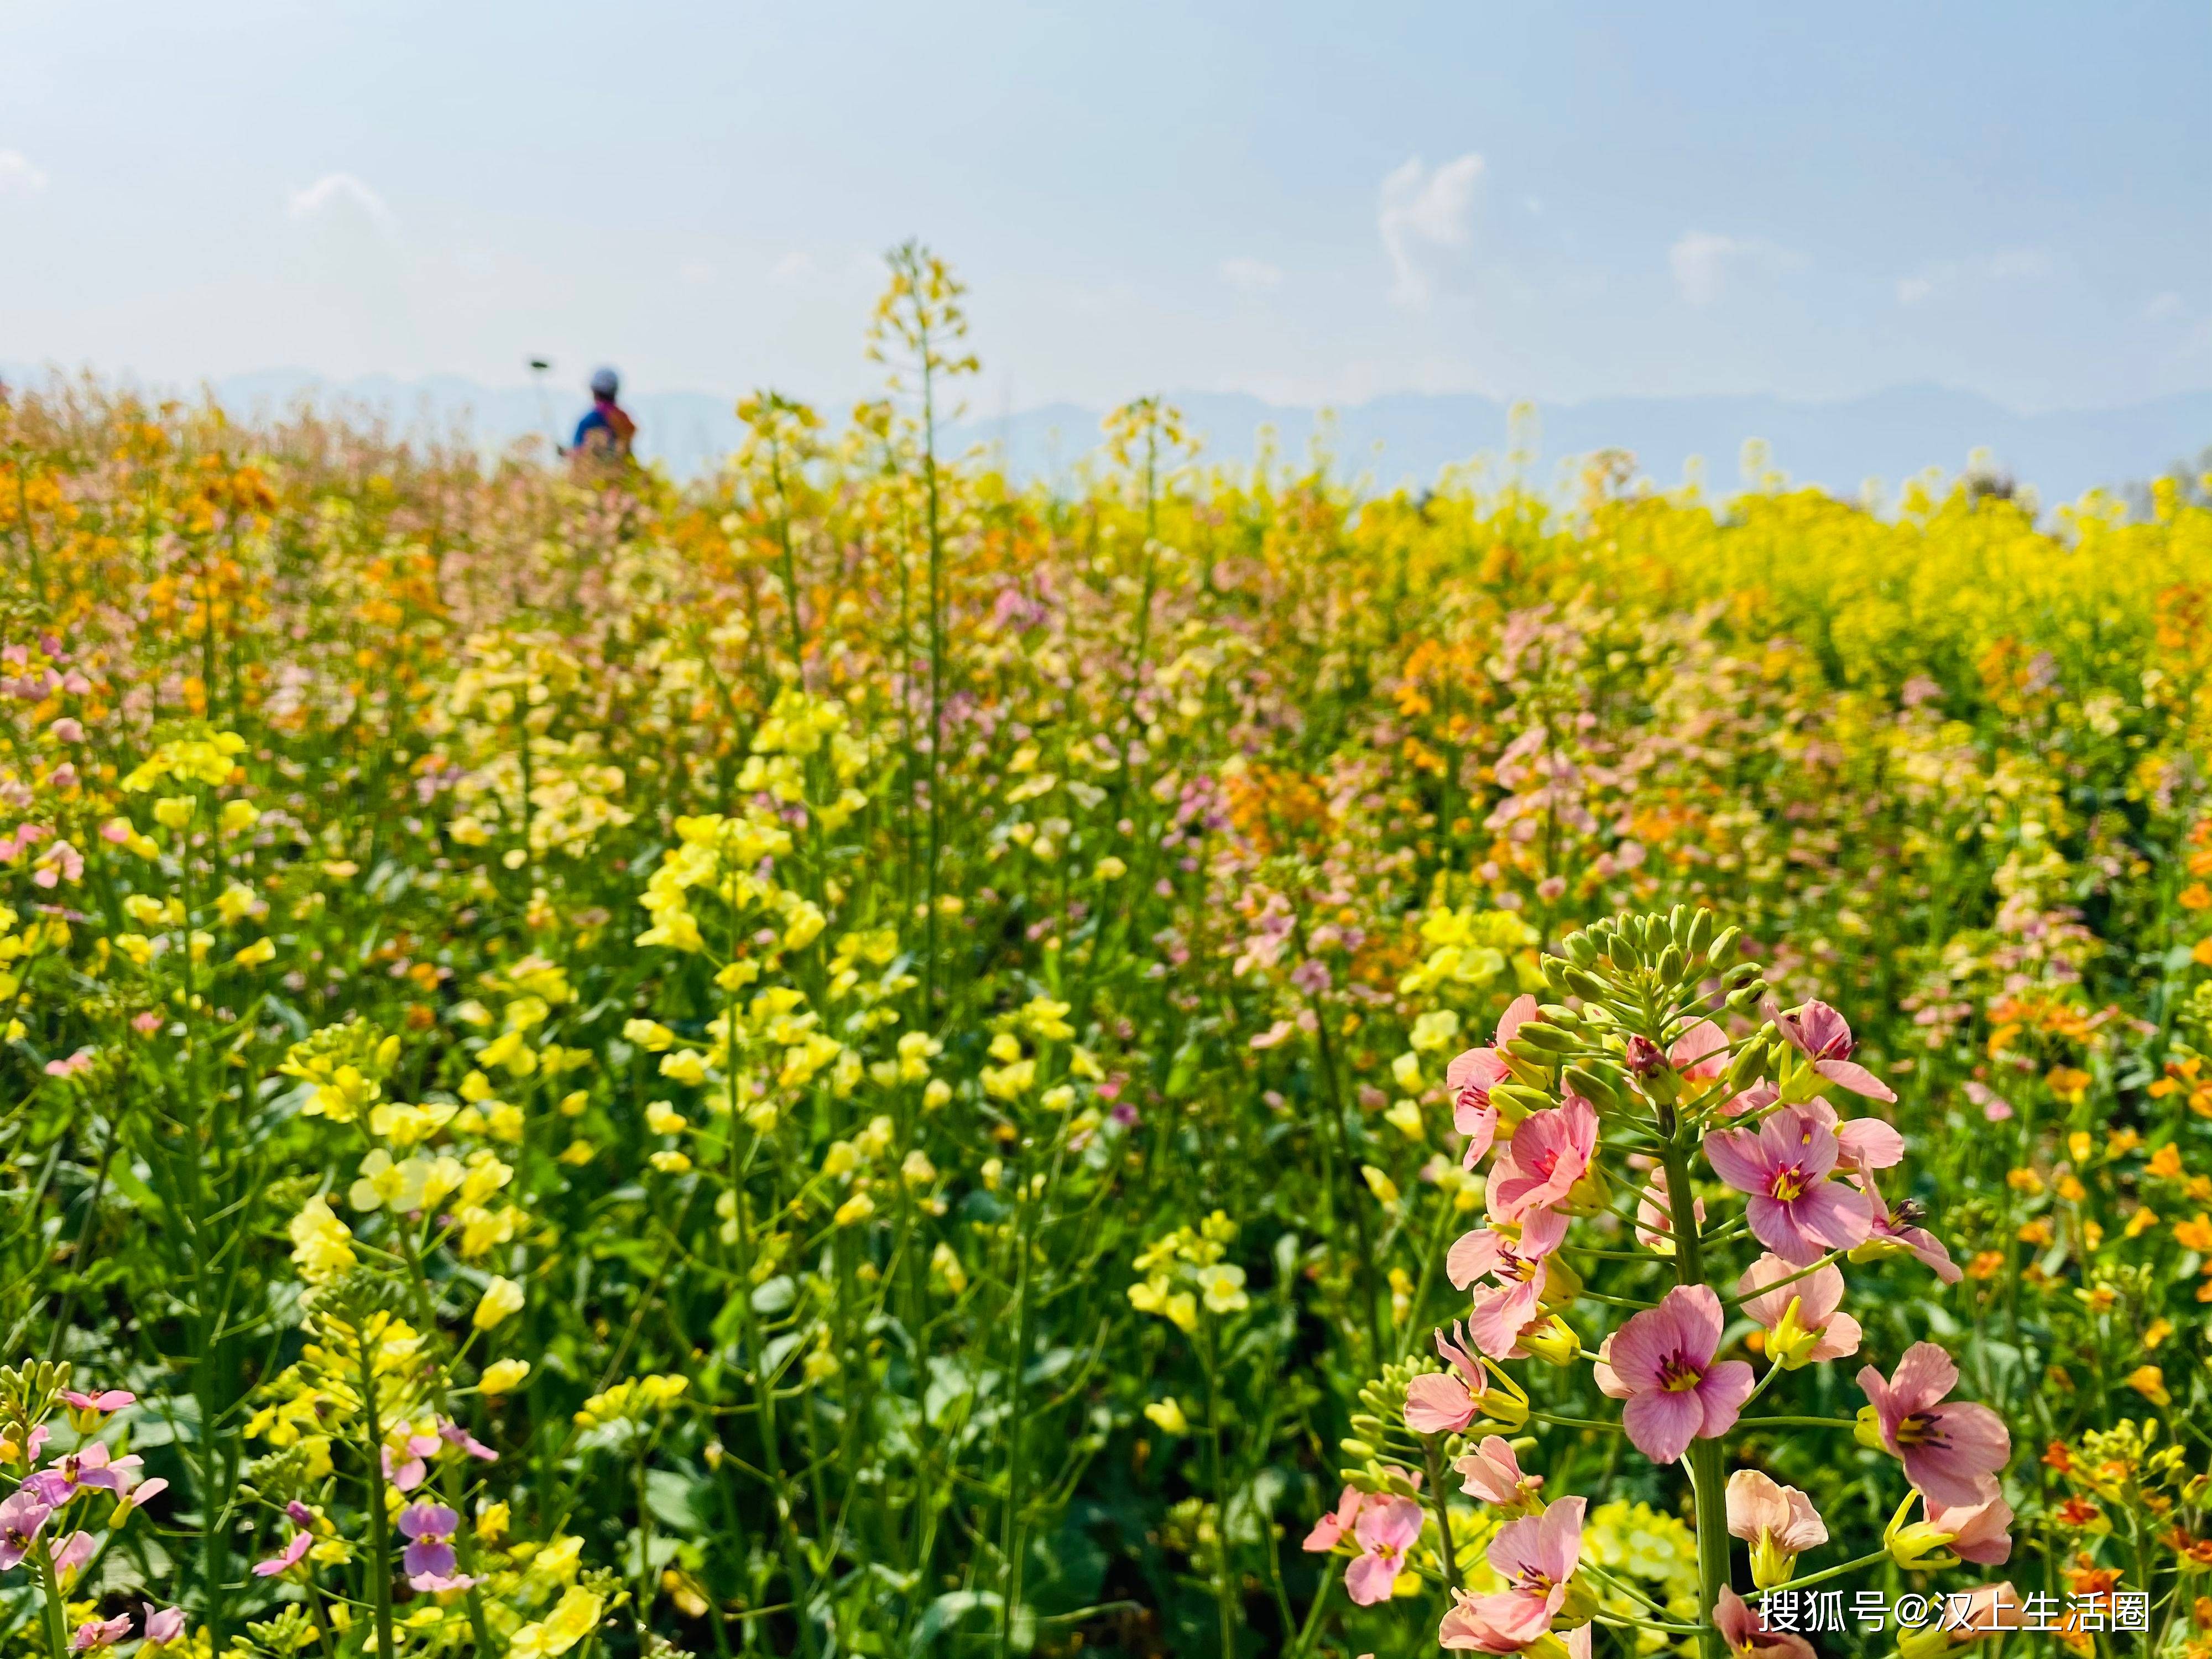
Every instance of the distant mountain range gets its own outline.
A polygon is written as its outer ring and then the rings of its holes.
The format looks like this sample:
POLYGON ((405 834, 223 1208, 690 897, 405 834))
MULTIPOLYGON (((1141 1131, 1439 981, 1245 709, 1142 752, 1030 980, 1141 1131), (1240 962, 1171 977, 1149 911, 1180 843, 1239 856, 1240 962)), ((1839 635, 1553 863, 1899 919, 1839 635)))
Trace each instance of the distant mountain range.
MULTIPOLYGON (((1479 394, 1392 394, 1328 412, 1275 405, 1245 394, 1171 394, 1213 459, 1249 461, 1265 427, 1279 459, 1302 465, 1319 433, 1339 476, 1367 477, 1381 487, 1431 482, 1443 467, 1486 455, 1497 477, 1516 436, 1529 443, 1528 482, 1550 484, 1565 460, 1605 447, 1631 451, 1640 471, 1663 486, 1679 483, 1692 458, 1702 458, 1708 485, 1723 494, 1736 487, 1744 441, 1765 440, 1771 464, 1795 480, 1854 497, 1869 478, 1889 489, 1932 466, 1955 474, 1978 449, 2048 505, 2089 489, 2144 479, 2212 447, 2212 390, 2178 394, 2112 409, 2016 413, 1973 392, 1908 385, 1844 400, 1810 403, 1762 395, 1621 398, 1536 404, 1533 431, 1515 430, 1508 402, 1479 394)), ((565 390, 544 400, 535 387, 495 387, 450 374, 407 380, 378 375, 334 382, 301 370, 277 369, 217 379, 211 388, 226 408, 240 416, 279 413, 304 401, 366 414, 404 430, 466 435, 491 448, 573 423, 583 405, 565 390)), ((947 432, 947 447, 994 446, 1017 476, 1062 480, 1097 446, 1100 410, 1058 403, 999 417, 973 417, 947 432)), ((738 441, 732 398, 712 392, 645 391, 626 403, 640 422, 640 452, 684 476, 712 468, 738 441)), ((0 368, 13 384, 36 383, 41 374, 0 368)))

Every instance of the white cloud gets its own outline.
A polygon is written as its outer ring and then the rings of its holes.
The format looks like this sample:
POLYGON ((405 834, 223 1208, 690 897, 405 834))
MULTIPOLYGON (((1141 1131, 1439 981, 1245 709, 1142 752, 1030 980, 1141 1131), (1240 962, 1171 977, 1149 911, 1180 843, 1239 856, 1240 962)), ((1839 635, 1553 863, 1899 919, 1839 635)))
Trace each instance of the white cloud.
POLYGON ((2188 308, 2179 295, 2169 290, 2157 295, 2146 303, 2142 313, 2144 319, 2154 322, 2177 321, 2187 317, 2188 308))
POLYGON ((1717 301, 1731 284, 1745 277, 1771 277, 1803 268, 1809 262, 1805 256, 1759 237, 1738 237, 1697 230, 1686 231, 1670 247, 1668 263, 1684 300, 1698 307, 1717 301))
POLYGON ((30 196, 43 191, 48 183, 47 175, 21 152, 14 149, 0 149, 0 196, 16 195, 30 196))
POLYGON ((784 283, 796 283, 810 276, 815 269, 813 261, 806 252, 794 250, 782 256, 771 267, 769 274, 774 280, 784 283))
POLYGON ((1249 293, 1272 289, 1282 283, 1284 274, 1279 267, 1260 260, 1239 257, 1224 260, 1217 269, 1220 279, 1231 287, 1249 293))
POLYGON ((1897 282, 1895 291, 1899 305, 1908 307, 1917 307, 1944 293, 1962 288, 2032 280, 2049 274, 2052 268, 2051 256, 2039 248, 2003 249, 1971 260, 1938 262, 1897 282))
POLYGON ((1391 298, 1401 304, 1419 305, 1430 297, 1431 282, 1418 255, 1424 249, 1462 247, 1469 241, 1473 195, 1486 163, 1479 154, 1469 153, 1428 172, 1416 155, 1384 178, 1381 189, 1378 228, 1395 274, 1391 298))
POLYGON ((331 211, 348 210, 364 216, 383 229, 391 228, 395 220, 391 210, 380 195, 355 175, 343 172, 326 174, 307 187, 291 195, 289 210, 295 219, 314 219, 331 211))
POLYGON ((703 285, 711 281, 714 274, 712 265, 702 260, 693 259, 684 262, 678 266, 678 274, 680 280, 687 284, 696 286, 703 285))

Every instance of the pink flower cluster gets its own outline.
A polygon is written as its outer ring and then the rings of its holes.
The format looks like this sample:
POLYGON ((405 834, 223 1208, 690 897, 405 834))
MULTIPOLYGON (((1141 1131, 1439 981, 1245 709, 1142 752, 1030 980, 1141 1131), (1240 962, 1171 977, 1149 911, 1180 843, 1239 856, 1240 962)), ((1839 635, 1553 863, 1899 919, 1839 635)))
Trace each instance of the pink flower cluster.
MULTIPOLYGON (((1738 1046, 1711 1020, 1697 1021, 1667 1046, 1633 1036, 1617 1052, 1664 1122, 1688 1085, 1692 1110, 1721 1118, 1698 1141, 1714 1175, 1746 1199, 1742 1226, 1765 1249, 1735 1280, 1735 1303, 1759 1328, 1770 1376, 1857 1353, 1865 1334, 1843 1307, 1846 1282, 1836 1258, 1910 1254, 1949 1281, 1960 1276, 1946 1247, 1881 1193, 1876 1175, 1902 1162, 1904 1138, 1881 1118, 1844 1119, 1821 1091, 1893 1103, 1892 1091, 1853 1057, 1852 1033, 1840 1014, 1818 1000, 1784 1011, 1770 996, 1760 1009, 1779 1041, 1778 1079, 1720 1091, 1738 1046)), ((1540 1016, 1534 998, 1522 995, 1504 1012, 1492 1042, 1453 1059, 1445 1078, 1469 1170, 1488 1160, 1484 1224, 1460 1237, 1446 1253, 1447 1276, 1472 1297, 1468 1316, 1433 1337, 1445 1369, 1411 1378, 1402 1407, 1405 1427, 1424 1437, 1462 1434, 1481 1419, 1517 1424, 1528 1401, 1498 1363, 1536 1352, 1568 1364, 1580 1340, 1556 1316, 1583 1292, 1562 1253, 1573 1216, 1601 1213, 1613 1203, 1600 1164, 1599 1105, 1532 1060, 1552 1042, 1510 1044, 1540 1016), (1520 1113, 1540 1088, 1559 1103, 1520 1113)), ((1898 1458, 1928 1517, 1905 1537, 1901 1509, 1888 1547, 1906 1565, 2001 1564, 2009 1557, 2011 1515, 1998 1486, 2011 1447, 2002 1420, 1985 1407, 1948 1400, 1959 1372, 1944 1351, 1924 1341, 1910 1348, 1891 1378, 1869 1365, 1858 1377, 1870 1403, 1860 1431, 1898 1458)), ((1437 1636, 1444 1648, 1499 1654, 1523 1651, 1554 1629, 1574 1653, 1588 1652, 1589 1605, 1575 1600, 1584 1498, 1542 1499, 1543 1477, 1522 1471, 1511 1443, 1492 1434, 1453 1462, 1464 1491, 1499 1512, 1487 1559, 1503 1589, 1480 1595, 1456 1589, 1437 1636)), ((1720 1357, 1728 1310, 1716 1287, 1685 1281, 1622 1321, 1592 1356, 1597 1388, 1622 1404, 1622 1430, 1647 1458, 1667 1464, 1730 1433, 1762 1387, 1750 1363, 1720 1357)), ((1353 1549, 1346 1580, 1353 1602, 1370 1606, 1394 1595, 1425 1526, 1419 1501, 1347 1489, 1305 1541, 1309 1550, 1353 1549)), ((1807 1493, 1747 1468, 1726 1482, 1727 1528, 1750 1547, 1754 1582, 1764 1589, 1790 1583, 1798 1554, 1826 1545, 1828 1530, 1807 1493)), ((1712 1617, 1733 1655, 1810 1659, 1802 1638, 1768 1630, 1745 1601, 1722 1586, 1712 1617)), ((1661 1259, 1676 1254, 1674 1202, 1658 1159, 1640 1154, 1635 1239, 1661 1259)))

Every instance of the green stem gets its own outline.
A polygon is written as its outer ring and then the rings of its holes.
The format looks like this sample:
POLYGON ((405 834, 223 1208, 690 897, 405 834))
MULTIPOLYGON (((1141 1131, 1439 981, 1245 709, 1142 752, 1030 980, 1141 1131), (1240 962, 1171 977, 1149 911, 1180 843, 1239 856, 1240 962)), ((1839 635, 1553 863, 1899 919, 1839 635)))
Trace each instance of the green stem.
POLYGON ((35 1545, 34 1553, 42 1598, 42 1620, 45 1627, 51 1659, 66 1659, 69 1640, 63 1596, 46 1540, 41 1539, 35 1545))
POLYGON ((1439 1437, 1424 1436, 1422 1443, 1429 1494, 1439 1534, 1439 1553, 1448 1589, 1455 1591, 1462 1588, 1443 1487, 1439 1437))
MULTIPOLYGON (((1718 1437, 1693 1439, 1686 1457, 1693 1484, 1699 1576, 1699 1639, 1705 1659, 1724 1659, 1725 1646, 1711 1620, 1721 1591, 1730 1587, 1730 1564, 1723 1485, 1725 1477, 1723 1448, 1718 1437)), ((1679 1131, 1670 1138, 1663 1158, 1673 1218, 1678 1282, 1684 1285, 1704 1285, 1705 1279, 1701 1236, 1696 1215, 1688 1147, 1679 1131)))
POLYGON ((394 1655, 389 1520, 385 1498, 382 1467, 383 1432, 380 1422, 374 1359, 377 1338, 372 1337, 368 1323, 374 1315, 365 1315, 356 1332, 367 1442, 367 1508, 370 1535, 369 1567, 379 1654, 382 1659, 392 1659, 394 1655))

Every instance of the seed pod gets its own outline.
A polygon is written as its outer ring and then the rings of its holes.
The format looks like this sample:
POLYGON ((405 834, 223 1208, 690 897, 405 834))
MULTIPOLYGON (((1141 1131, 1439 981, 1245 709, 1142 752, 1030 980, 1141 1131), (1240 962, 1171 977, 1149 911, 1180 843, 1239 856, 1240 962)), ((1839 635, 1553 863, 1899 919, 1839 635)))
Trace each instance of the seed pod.
MULTIPOLYGON (((1348 1456, 1364 1460, 1374 1459, 1378 1454, 1374 1447, 1358 1440, 1348 1437, 1340 1441, 1340 1449, 1348 1456)), ((1352 1484, 1348 1471, 1346 1475, 1347 1484, 1352 1484)))
POLYGON ((1509 1111, 1517 1119, 1533 1112, 1550 1109, 1555 1103, 1547 1094, 1520 1084, 1500 1083, 1492 1086, 1489 1091, 1491 1100, 1504 1114, 1509 1111))
POLYGON ((1585 969, 1571 969, 1565 976, 1569 992, 1589 1002, 1601 1002, 1608 995, 1608 988, 1604 981, 1596 975, 1585 969))
POLYGON ((1712 939, 1707 948, 1708 959, 1716 964, 1725 963, 1736 949, 1741 939, 1741 929, 1732 925, 1721 930, 1712 939))
POLYGON ((1562 1073, 1562 1084, 1602 1109, 1617 1110, 1625 1109, 1630 1097, 1625 1086, 1600 1070, 1571 1064, 1562 1073))
POLYGON ((1656 976, 1662 984, 1671 985, 1679 981, 1686 965, 1685 955, 1680 943, 1670 943, 1661 951, 1656 968, 1656 976))
POLYGON ((1747 1042, 1733 1058, 1723 1079, 1723 1088, 1730 1097, 1745 1091, 1764 1067, 1766 1043, 1763 1034, 1747 1042))
POLYGON ((1379 1418, 1365 1414, 1356 1414, 1350 1419, 1351 1426, 1356 1434, 1370 1440, 1382 1438, 1386 1431, 1386 1426, 1379 1418))
POLYGON ((1756 1008, 1771 988, 1763 980, 1754 980, 1728 994, 1725 1004, 1731 1012, 1746 1013, 1756 1008))
POLYGON ((1567 935, 1561 942, 1561 947, 1569 959, 1576 965, 1587 968, 1597 959, 1597 945, 1588 932, 1579 930, 1567 935))
POLYGON ((1540 958, 1540 965, 1547 988, 1557 995, 1570 994, 1566 975, 1571 970, 1573 964, 1558 957, 1546 955, 1540 958))
POLYGON ((1682 943, 1686 954, 1693 959, 1706 953, 1714 939, 1714 912, 1701 908, 1693 914, 1682 937, 1682 943))
POLYGON ((1546 1024, 1570 1031, 1579 1031, 1587 1023, 1579 1012, 1563 1004, 1545 1004, 1539 1006, 1538 1014, 1546 1024))
POLYGON ((1683 930, 1687 916, 1686 906, 1679 902, 1667 912, 1665 925, 1666 936, 1670 942, 1680 944, 1683 938, 1683 930))
POLYGON ((1731 991, 1758 978, 1760 972, 1759 963, 1748 962, 1738 963, 1728 969, 1722 978, 1723 988, 1731 991))
POLYGON ((1612 964, 1621 972, 1632 972, 1641 965, 1640 953, 1625 934, 1615 934, 1608 942, 1606 953, 1612 964))
POLYGON ((1541 1021, 1533 1020, 1525 1023, 1519 1028, 1515 1037, 1505 1045, 1506 1051, 1541 1064, 1553 1063, 1549 1056, 1568 1052, 1577 1045, 1573 1034, 1541 1021), (1518 1045, 1527 1044, 1535 1052, 1527 1052, 1518 1045))

